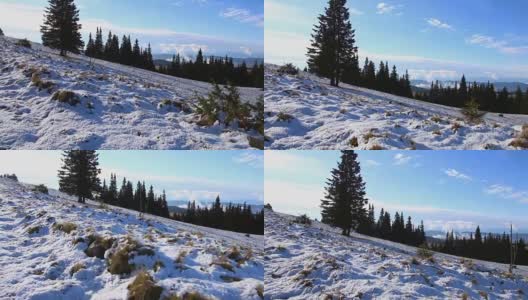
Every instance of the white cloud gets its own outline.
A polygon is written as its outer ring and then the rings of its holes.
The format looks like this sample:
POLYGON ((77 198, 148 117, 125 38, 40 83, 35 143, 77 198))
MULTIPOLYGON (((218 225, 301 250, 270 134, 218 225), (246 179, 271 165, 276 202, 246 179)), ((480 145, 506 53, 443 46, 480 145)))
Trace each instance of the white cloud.
POLYGON ((18 177, 19 181, 32 184, 44 184, 49 187, 58 188, 58 180, 57 173, 61 165, 61 151, 26 151, 20 150, 18 151, 0 151, 0 174, 8 173, 10 174, 15 173, 18 177))
POLYGON ((236 163, 245 164, 255 168, 263 168, 264 158, 262 154, 258 154, 254 151, 245 151, 238 155, 233 158, 233 159, 236 163))
POLYGON ((415 69, 408 69, 411 79, 423 79, 427 81, 442 80, 447 80, 449 79, 461 77, 461 76, 457 71, 453 70, 435 70, 415 69))
POLYGON ((401 12, 396 11, 403 6, 401 5, 394 5, 383 2, 381 2, 376 5, 377 10, 377 14, 392 14, 394 13, 398 15, 401 15, 401 12))
POLYGON ((517 190, 514 188, 510 186, 498 184, 493 184, 485 189, 484 192, 490 195, 495 195, 500 197, 504 199, 513 199, 519 201, 520 203, 524 203, 528 204, 528 191, 523 191, 517 190))
POLYGON ((242 23, 247 23, 254 24, 255 26, 264 27, 264 14, 252 14, 249 10, 245 9, 231 7, 220 12, 220 16, 226 18, 235 20, 242 23))
POLYGON ((366 160, 365 163, 367 166, 380 166, 381 164, 380 162, 373 160, 366 160))
POLYGON ((321 162, 316 159, 296 154, 290 151, 266 151, 264 155, 264 162, 266 170, 274 170, 282 172, 287 172, 291 173, 296 172, 300 173, 307 172, 328 172, 331 170, 325 170, 321 162))
POLYGON ((472 179, 471 177, 454 169, 448 169, 443 172, 448 176, 467 181, 471 181, 472 179))
POLYGON ((187 57, 195 54, 200 50, 198 49, 202 49, 203 52, 207 52, 209 49, 208 45, 202 44, 181 44, 171 43, 167 44, 162 42, 159 46, 162 53, 179 53, 179 54, 187 57))
POLYGON ((243 53, 249 56, 253 55, 252 54, 252 49, 248 47, 241 46, 240 49, 243 53))
POLYGON ((324 196, 324 188, 318 185, 298 184, 275 180, 265 180, 264 185, 264 203, 270 203, 275 210, 280 212, 294 214, 306 213, 311 217, 319 217, 320 209, 319 207, 320 201, 324 196))
POLYGON ((513 46, 509 41, 497 39, 491 36, 484 35, 480 34, 473 34, 472 36, 466 39, 466 42, 470 44, 477 45, 490 49, 495 49, 505 54, 517 54, 528 53, 528 45, 521 45, 513 46))
POLYGON ((469 231, 474 231, 478 225, 474 222, 470 221, 456 220, 425 220, 424 223, 424 227, 428 230, 439 230, 445 232, 456 231, 454 232, 469 231))
POLYGON ((408 156, 402 153, 398 153, 393 156, 394 161, 394 164, 397 165, 404 165, 408 163, 412 158, 411 156, 408 156))
POLYGON ((453 30, 453 27, 450 25, 439 20, 435 18, 430 18, 425 21, 431 26, 442 29, 453 30))

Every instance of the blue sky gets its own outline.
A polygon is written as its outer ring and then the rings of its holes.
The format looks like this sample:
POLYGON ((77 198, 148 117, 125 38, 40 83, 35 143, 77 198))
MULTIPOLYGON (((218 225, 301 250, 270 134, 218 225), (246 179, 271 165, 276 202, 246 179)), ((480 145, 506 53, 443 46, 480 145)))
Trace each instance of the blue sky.
MULTIPOLYGON (((102 171, 101 178, 109 178, 111 173, 117 173, 119 185, 124 175, 135 184, 138 180, 145 180, 147 185, 152 184, 157 192, 161 192, 165 188, 169 200, 190 200, 205 201, 214 200, 219 193, 223 202, 245 202, 255 204, 262 204, 263 198, 263 154, 259 151, 98 151, 100 167, 102 171)), ((58 188, 57 170, 61 167, 61 151, 0 151, 0 174, 9 173, 16 173, 20 181, 36 184, 42 183, 53 188, 58 188)))
MULTIPOLYGON (((397 65, 401 70, 409 69, 412 77, 416 79, 459 79, 465 72, 471 80, 516 80, 528 83, 528 19, 526 15, 528 8, 528 2, 523 0, 500 1, 490 0, 446 1, 402 0, 387 1, 371 0, 349 0, 348 4, 351 14, 352 25, 355 29, 362 65, 366 55, 375 60, 377 65, 381 59, 397 65)), ((313 25, 318 15, 324 11, 327 1, 323 0, 308 1, 296 0, 281 1, 277 0, 265 0, 265 54, 267 62, 280 63, 290 61, 304 67, 305 55, 313 25)))
MULTIPOLYGON (((509 151, 434 151, 412 152, 386 151, 358 151, 363 176, 366 183, 367 196, 375 206, 378 214, 382 206, 393 214, 397 211, 403 211, 405 216, 410 215, 418 221, 423 219, 427 230, 474 230, 478 224, 484 230, 503 232, 511 221, 519 231, 528 232, 528 188, 526 184, 526 171, 528 167, 528 153, 509 151)), ((336 166, 340 156, 340 151, 274 151, 265 153, 265 203, 271 203, 275 210, 293 214, 306 213, 313 217, 320 218, 319 205, 324 193, 325 183, 330 174, 330 170, 336 166)))
MULTIPOLYGON (((180 52, 186 55, 193 53, 200 47, 208 54, 223 55, 227 54, 239 57, 263 56, 263 31, 264 13, 263 0, 153 0, 149 1, 133 0, 76 0, 76 4, 80 10, 80 21, 83 26, 83 35, 87 40, 88 32, 95 33, 97 26, 102 27, 106 38, 109 29, 121 38, 123 34, 130 34, 133 39, 137 37, 144 46, 150 42, 155 54, 180 52)), ((43 0, 0 0, 0 26, 6 35, 20 38, 25 37, 35 41, 40 41, 39 29, 42 22, 43 11, 49 1, 43 0)))

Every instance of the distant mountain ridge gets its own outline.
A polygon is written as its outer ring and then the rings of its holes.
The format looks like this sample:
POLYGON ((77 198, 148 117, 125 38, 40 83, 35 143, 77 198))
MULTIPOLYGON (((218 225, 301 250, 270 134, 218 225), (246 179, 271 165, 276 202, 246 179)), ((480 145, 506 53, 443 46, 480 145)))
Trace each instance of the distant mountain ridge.
MULTIPOLYGON (((255 57, 249 57, 245 58, 241 57, 231 57, 235 66, 242 64, 244 62, 249 66, 250 66, 254 65, 256 61, 258 65, 259 64, 263 64, 264 63, 264 59, 263 58, 255 57)), ((153 56, 155 65, 159 65, 164 66, 168 65, 172 59, 174 54, 154 54, 153 56)), ((187 59, 193 59, 196 57, 194 56, 189 56, 191 57, 183 56, 187 59)), ((214 56, 212 57, 219 58, 225 58, 225 56, 214 56)), ((208 59, 212 56, 204 56, 208 59)))
MULTIPOLYGON (((519 87, 525 92, 528 88, 528 84, 520 82, 510 82, 490 81, 490 83, 493 83, 496 91, 499 91, 506 87, 508 91, 512 93, 519 87)), ((421 80, 411 80, 411 85, 417 89, 414 90, 422 92, 425 90, 429 90, 431 85, 431 81, 421 80)), ((445 87, 453 87, 459 84, 459 81, 447 80, 443 81, 439 80, 440 83, 445 87)), ((477 83, 487 83, 487 81, 477 81, 477 83)), ((469 82, 472 83, 472 81, 469 82)))

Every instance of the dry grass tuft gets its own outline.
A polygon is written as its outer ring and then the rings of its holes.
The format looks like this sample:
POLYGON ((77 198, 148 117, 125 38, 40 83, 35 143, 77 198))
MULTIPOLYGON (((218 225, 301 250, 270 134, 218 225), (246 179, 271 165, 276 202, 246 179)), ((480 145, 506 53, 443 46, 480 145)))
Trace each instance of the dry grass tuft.
POLYGON ((86 268, 86 266, 85 265, 81 263, 78 263, 74 265, 70 270, 70 276, 74 276, 73 275, 81 270, 86 268))
POLYGON ((77 230, 77 225, 71 222, 65 222, 61 223, 56 223, 53 225, 53 229, 55 230, 59 230, 67 234, 69 234, 73 231, 77 230))
POLYGON ((52 97, 52 100, 54 100, 58 101, 62 103, 66 103, 72 106, 74 106, 80 103, 79 97, 74 93, 75 92, 65 90, 62 90, 55 92, 52 97))
POLYGON ((349 145, 353 148, 357 148, 359 145, 358 138, 356 137, 352 137, 349 141, 349 145))
POLYGON ((152 277, 145 271, 141 271, 136 277, 132 283, 127 287, 129 291, 128 299, 155 300, 159 300, 163 291, 162 287, 156 285, 152 277))
POLYGON ((31 235, 32 234, 38 233, 40 229, 40 226, 32 226, 34 227, 30 227, 27 231, 27 233, 31 235))
POLYGON ((384 148, 377 144, 376 144, 372 146, 368 149, 371 150, 385 150, 384 148))

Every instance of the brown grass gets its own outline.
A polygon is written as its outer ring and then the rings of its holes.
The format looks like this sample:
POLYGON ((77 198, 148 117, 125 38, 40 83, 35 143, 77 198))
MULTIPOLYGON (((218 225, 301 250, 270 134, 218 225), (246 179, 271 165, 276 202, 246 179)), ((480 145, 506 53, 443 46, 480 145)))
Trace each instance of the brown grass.
POLYGON ((69 234, 73 231, 77 230, 77 225, 71 222, 65 222, 61 223, 56 223, 53 225, 53 229, 55 230, 59 230, 67 234, 69 234))
POLYGON ((74 276, 72 275, 80 271, 81 270, 86 268, 86 266, 84 264, 80 263, 76 263, 70 270, 70 276, 74 276))
POLYGON ((156 285, 152 277, 145 271, 141 271, 136 277, 132 283, 127 287, 129 291, 128 299, 147 300, 159 300, 161 295, 163 291, 162 287, 156 285))
POLYGON ((30 227, 27 231, 27 233, 31 235, 31 234, 38 233, 40 229, 40 226, 32 226, 34 227, 30 227))
POLYGON ((217 257, 210 265, 216 265, 221 267, 229 271, 234 272, 234 268, 231 263, 227 257, 222 255, 222 256, 217 257))
POLYGON ((55 92, 52 97, 52 100, 55 100, 64 103, 71 104, 69 105, 74 106, 81 102, 80 101, 79 98, 74 92, 65 90, 62 90, 55 92))
POLYGON ((358 138, 356 137, 352 137, 349 141, 349 145, 354 148, 357 148, 359 145, 358 138))
POLYGON ((384 148, 377 144, 376 144, 372 146, 368 149, 371 150, 385 150, 384 148))

